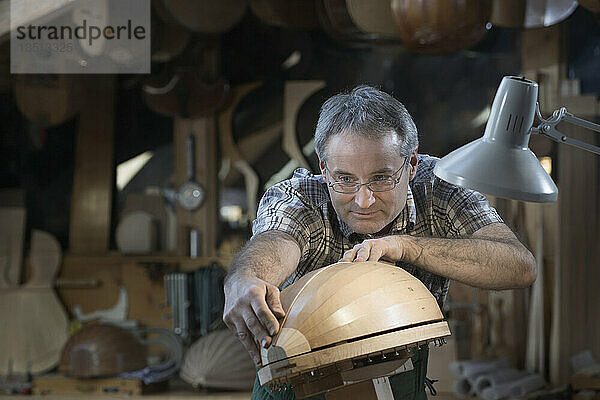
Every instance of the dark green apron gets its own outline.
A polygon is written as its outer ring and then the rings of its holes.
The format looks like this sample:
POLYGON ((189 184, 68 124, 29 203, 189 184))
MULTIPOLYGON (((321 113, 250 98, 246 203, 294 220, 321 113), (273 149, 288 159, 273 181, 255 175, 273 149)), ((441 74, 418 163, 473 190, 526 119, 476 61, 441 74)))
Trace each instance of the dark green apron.
MULTIPOLYGON (((420 347, 411 358, 413 365, 413 370, 392 376, 389 379, 393 395, 395 400, 427 400, 427 396, 425 392, 425 382, 427 370, 428 348, 426 345, 420 347)), ((266 387, 261 387, 257 376, 255 381, 251 400, 296 400, 293 390, 281 390, 276 392, 272 392, 266 387)), ((325 400, 325 393, 305 398, 306 400, 325 400)))

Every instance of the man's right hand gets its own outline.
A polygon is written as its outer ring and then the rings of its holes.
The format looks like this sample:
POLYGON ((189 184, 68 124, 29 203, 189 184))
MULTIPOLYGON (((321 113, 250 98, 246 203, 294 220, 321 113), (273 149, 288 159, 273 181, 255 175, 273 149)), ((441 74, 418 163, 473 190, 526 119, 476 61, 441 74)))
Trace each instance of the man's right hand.
POLYGON ((272 338, 280 329, 278 318, 283 318, 285 314, 280 301, 280 292, 277 287, 257 278, 245 276, 246 277, 234 277, 227 282, 225 290, 225 302, 223 320, 229 328, 239 339, 250 354, 255 364, 259 365, 261 361, 259 345, 266 348, 271 344, 272 338))

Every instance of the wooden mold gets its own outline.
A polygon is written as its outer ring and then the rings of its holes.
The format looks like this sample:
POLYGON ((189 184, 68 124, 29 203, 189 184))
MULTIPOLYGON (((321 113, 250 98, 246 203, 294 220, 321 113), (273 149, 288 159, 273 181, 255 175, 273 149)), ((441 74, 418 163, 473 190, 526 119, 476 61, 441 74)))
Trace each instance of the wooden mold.
POLYGON ((262 367, 258 372, 260 383, 276 389, 288 384, 294 387, 297 395, 312 395, 349 383, 394 374, 402 371, 405 363, 411 356, 411 348, 431 342, 442 343, 442 338, 451 334, 434 297, 420 281, 404 270, 392 265, 376 262, 340 262, 309 273, 281 292, 281 302, 286 313, 281 323, 281 328, 268 349, 262 349, 262 367))

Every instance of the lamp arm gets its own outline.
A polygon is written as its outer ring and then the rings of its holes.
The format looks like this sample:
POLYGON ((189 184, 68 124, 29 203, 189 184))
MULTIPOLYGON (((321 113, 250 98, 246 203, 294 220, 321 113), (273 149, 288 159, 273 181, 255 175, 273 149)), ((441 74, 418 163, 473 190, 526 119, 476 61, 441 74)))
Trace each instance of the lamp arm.
POLYGON ((532 133, 538 133, 560 143, 563 143, 600 155, 600 147, 575 139, 566 136, 557 130, 555 129, 556 125, 562 121, 568 122, 596 132, 600 132, 600 125, 578 118, 567 112, 566 108, 562 107, 554 111, 551 117, 544 119, 541 114, 539 106, 539 103, 536 103, 536 113, 542 122, 538 127, 532 127, 532 133))

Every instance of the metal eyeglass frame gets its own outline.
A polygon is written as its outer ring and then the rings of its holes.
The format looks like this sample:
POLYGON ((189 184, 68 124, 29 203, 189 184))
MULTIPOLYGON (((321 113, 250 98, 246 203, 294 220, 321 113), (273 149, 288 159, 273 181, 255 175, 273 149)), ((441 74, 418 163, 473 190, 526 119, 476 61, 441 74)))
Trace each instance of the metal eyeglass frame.
MULTIPOLYGON (((397 185, 402 178, 402 174, 404 169, 408 163, 410 157, 406 157, 406 158, 401 167, 397 171, 393 173, 390 177, 391 178, 400 171, 398 178, 392 179, 394 186, 389 189, 381 190, 375 190, 369 185, 378 181, 371 180, 365 183, 356 183, 356 190, 349 192, 342 192, 335 189, 334 186, 336 184, 349 184, 349 182, 345 182, 337 181, 331 182, 327 178, 327 183, 328 187, 331 187, 334 192, 342 194, 353 194, 358 192, 362 186, 366 186, 372 192, 385 192, 393 190, 397 185)), ((328 175, 332 175, 328 169, 325 161, 325 169, 328 173, 328 175)))

